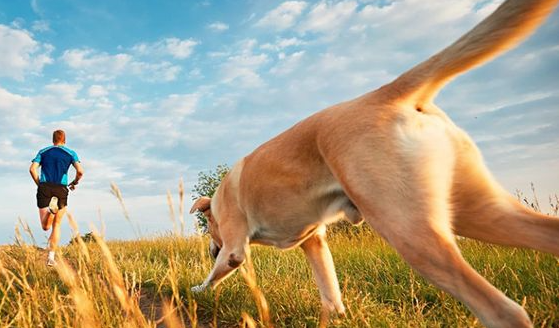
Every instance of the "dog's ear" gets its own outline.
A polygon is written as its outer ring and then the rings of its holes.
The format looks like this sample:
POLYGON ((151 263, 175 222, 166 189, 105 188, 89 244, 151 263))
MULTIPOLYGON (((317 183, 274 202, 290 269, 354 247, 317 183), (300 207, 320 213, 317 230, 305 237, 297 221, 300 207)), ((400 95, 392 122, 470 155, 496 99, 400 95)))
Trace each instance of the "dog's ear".
POLYGON ((194 203, 190 211, 190 215, 191 214, 198 210, 198 211, 203 212, 209 209, 210 207, 211 202, 211 198, 203 196, 203 197, 198 198, 194 203))

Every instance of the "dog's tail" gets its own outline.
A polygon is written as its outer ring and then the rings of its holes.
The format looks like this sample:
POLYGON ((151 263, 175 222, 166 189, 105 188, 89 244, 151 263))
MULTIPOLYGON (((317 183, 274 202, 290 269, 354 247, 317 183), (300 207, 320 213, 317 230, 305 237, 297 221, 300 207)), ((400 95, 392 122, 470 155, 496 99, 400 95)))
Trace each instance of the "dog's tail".
POLYGON ((536 29, 553 10, 559 0, 509 0, 504 3, 493 13, 451 45, 432 57, 408 71, 391 83, 384 87, 390 89, 390 94, 415 101, 418 106, 432 101, 442 87, 459 74, 485 62, 516 45, 536 29))

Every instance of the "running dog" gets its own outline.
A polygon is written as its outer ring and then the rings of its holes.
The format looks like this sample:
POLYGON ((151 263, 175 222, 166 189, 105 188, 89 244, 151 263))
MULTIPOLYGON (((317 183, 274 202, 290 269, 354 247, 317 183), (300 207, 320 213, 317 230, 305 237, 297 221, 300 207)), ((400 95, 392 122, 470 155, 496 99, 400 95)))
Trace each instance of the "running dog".
POLYGON ((458 75, 493 58, 514 46, 536 29, 553 10, 559 0, 508 0, 487 18, 451 45, 383 87, 355 99, 320 111, 262 145, 235 165, 223 180, 213 198, 201 198, 195 202, 192 211, 200 210, 208 216, 212 252, 216 257, 215 265, 206 280, 192 290, 198 292, 217 285, 243 263, 251 244, 271 245, 284 249, 300 246, 308 258, 320 293, 323 311, 345 312, 331 254, 325 239, 325 225, 344 217, 355 223, 363 219, 395 248, 404 259, 421 275, 465 304, 488 327, 532 327, 526 311, 489 283, 465 262, 455 242, 455 234, 501 245, 531 248, 559 256, 559 219, 539 214, 525 208, 498 184, 487 169, 475 144, 433 101, 440 89, 458 75))

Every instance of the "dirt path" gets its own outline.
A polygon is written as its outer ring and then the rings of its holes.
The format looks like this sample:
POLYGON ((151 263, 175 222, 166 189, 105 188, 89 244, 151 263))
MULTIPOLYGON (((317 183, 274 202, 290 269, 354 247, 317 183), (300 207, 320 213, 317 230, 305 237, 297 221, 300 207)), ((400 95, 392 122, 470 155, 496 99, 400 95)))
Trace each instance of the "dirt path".
MULTIPOLYGON (((139 298, 139 306, 146 319, 156 322, 160 321, 163 316, 163 300, 159 294, 152 288, 146 287, 141 290, 139 298)), ((189 318, 185 318, 183 323, 184 327, 193 327, 188 319, 189 318)), ((205 328, 209 328, 210 325, 202 323, 198 323, 196 327, 205 328)), ((156 328, 164 328, 168 327, 162 321, 157 324, 156 328)))

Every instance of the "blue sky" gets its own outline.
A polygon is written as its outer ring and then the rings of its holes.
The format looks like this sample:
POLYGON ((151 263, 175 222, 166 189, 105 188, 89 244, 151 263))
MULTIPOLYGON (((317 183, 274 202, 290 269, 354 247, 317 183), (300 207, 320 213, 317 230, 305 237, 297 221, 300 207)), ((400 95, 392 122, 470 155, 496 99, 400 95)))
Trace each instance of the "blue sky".
MULTIPOLYGON (((70 195, 69 207, 84 232, 103 218, 109 238, 130 238, 134 236, 109 188, 112 181, 120 186, 132 220, 148 235, 172 230, 166 194, 172 192, 176 207, 178 183, 182 177, 190 191, 199 173, 223 163, 233 164, 260 144, 318 110, 376 89, 455 40, 494 10, 501 1, 448 0, 420 1, 416 0, 272 1, 241 0, 203 1, 77 1, 64 0, 0 1, 0 6, 0 243, 11 242, 18 217, 29 223, 39 244, 44 245, 47 236, 40 231, 35 205, 35 188, 27 170, 37 150, 50 144, 51 132, 59 127, 67 131, 68 145, 80 155, 86 174, 78 190, 70 195)), ((533 181, 543 203, 559 190, 559 13, 555 12, 545 25, 519 47, 496 60, 457 79, 440 93, 436 103, 476 140, 492 172, 508 190, 529 192, 533 181)), ((67 226, 63 231, 63 243, 71 237, 67 226)), ((187 215, 186 224, 192 231, 193 219, 187 215)))

